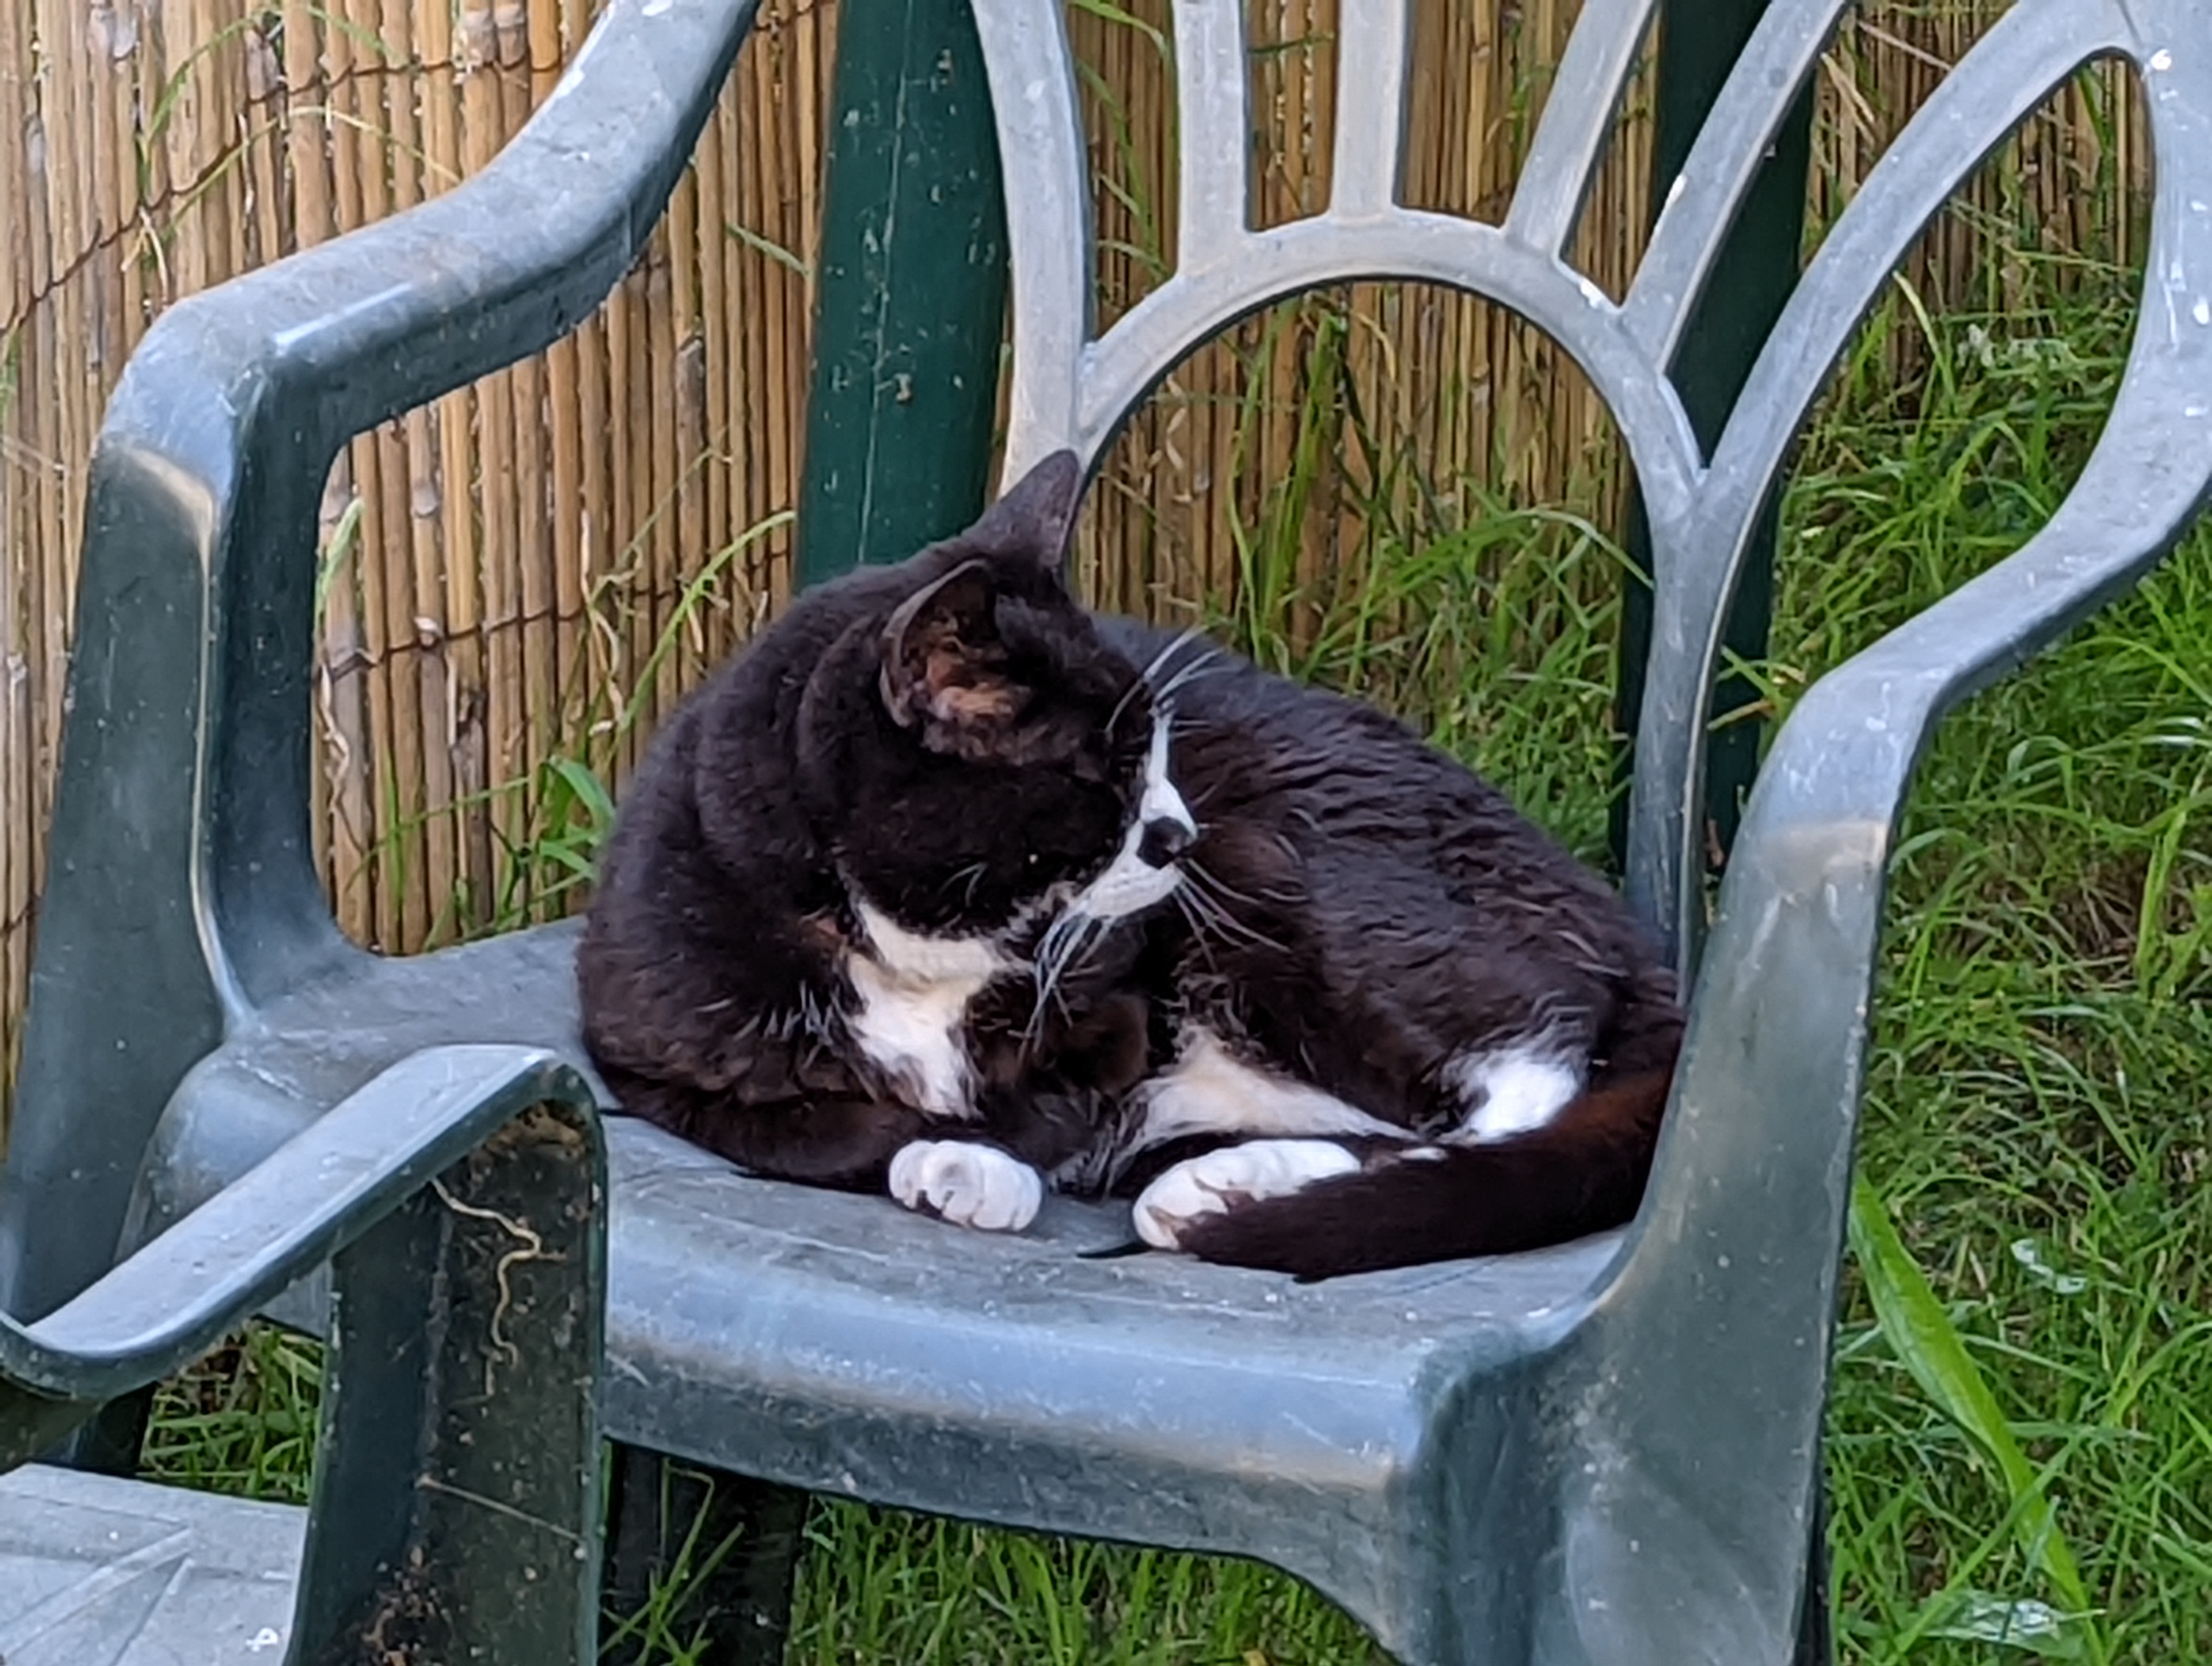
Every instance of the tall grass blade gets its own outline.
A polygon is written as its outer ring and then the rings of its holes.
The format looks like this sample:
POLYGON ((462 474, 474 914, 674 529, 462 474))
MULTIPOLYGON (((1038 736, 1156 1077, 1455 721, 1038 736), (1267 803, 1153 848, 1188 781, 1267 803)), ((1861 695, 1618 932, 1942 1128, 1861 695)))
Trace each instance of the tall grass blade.
POLYGON ((1881 1330, 1902 1364, 1942 1414, 1966 1436, 1985 1464, 1996 1471, 2007 1492, 2022 1549, 2047 1578, 2076 1624, 2092 1659, 2101 1663, 2107 1657, 2088 1616, 2091 1604, 2075 1558, 2060 1529, 2040 1476, 2020 1447, 1996 1400, 1917 1262, 1903 1243, 1880 1195, 1863 1175, 1854 1178, 1848 1236, 1881 1330))

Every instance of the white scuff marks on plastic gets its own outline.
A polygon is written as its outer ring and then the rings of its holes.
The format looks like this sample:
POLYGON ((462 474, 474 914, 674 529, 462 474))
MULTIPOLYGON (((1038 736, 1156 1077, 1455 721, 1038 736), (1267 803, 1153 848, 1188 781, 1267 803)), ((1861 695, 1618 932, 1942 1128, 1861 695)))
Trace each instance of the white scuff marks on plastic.
POLYGON ((215 502, 204 478, 149 450, 137 453, 137 465, 141 470, 156 477, 171 505, 184 516, 196 547, 204 551, 212 546, 215 522, 215 502))
POLYGON ((657 17, 665 13, 670 8, 672 0, 646 0, 642 9, 642 15, 648 17, 657 17))
POLYGON ((1576 277, 1577 286, 1587 302, 1595 308, 1608 308, 1611 305, 1610 300, 1594 281, 1586 276, 1577 273, 1576 277))
POLYGON ((2200 326, 2212 325, 2212 299, 2200 294, 2191 307, 2191 316, 2200 326))
POLYGON ((1686 174, 1678 173, 1670 185, 1665 199, 1664 207, 1671 209, 1685 192, 1686 185, 1686 174))
POLYGON ((2172 69, 2173 61, 2171 51, 2161 47, 2147 60, 2147 68, 2153 72, 2164 73, 2172 69))
POLYGON ((593 30, 586 34, 582 43, 545 102, 549 105, 560 100, 573 91, 584 77, 588 63, 600 47, 602 37, 600 31, 593 30))
POLYGON ((413 286, 407 282, 396 283, 329 313, 325 313, 302 325, 276 333, 270 343, 279 354, 289 352, 300 340, 328 331, 359 316, 368 313, 398 298, 410 295, 413 286))

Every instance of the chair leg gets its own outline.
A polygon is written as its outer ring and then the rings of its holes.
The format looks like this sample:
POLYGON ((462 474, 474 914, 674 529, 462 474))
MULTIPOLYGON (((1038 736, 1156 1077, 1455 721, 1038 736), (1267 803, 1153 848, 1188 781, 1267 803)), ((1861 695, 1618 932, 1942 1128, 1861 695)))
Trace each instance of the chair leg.
POLYGON ((150 1387, 108 1402, 49 1455, 48 1461, 75 1469, 129 1478, 137 1474, 144 1437, 149 1423, 154 1392, 150 1387))
POLYGON ((612 1448, 604 1595, 606 1633, 614 1643, 606 1657, 614 1666, 634 1666, 645 1658, 645 1628, 630 1624, 654 1602, 657 1587, 674 1579, 684 1582, 674 1629, 679 1636, 704 1640, 701 1659, 713 1666, 781 1666, 809 1500, 801 1490, 727 1474, 617 1442, 612 1448))
POLYGON ((1825 1480, 1816 1481, 1804 1592, 1800 1614, 1797 1641, 1790 1666, 1832 1666, 1834 1656, 1829 1588, 1828 1512, 1825 1480))
POLYGON ((311 1509, 289 1666, 358 1666, 362 1660, 527 1662, 527 1666, 596 1666, 600 1451, 597 1384, 603 1353, 605 1182, 595 1126, 570 1108, 548 1104, 526 1114, 334 1258, 332 1322, 311 1509))

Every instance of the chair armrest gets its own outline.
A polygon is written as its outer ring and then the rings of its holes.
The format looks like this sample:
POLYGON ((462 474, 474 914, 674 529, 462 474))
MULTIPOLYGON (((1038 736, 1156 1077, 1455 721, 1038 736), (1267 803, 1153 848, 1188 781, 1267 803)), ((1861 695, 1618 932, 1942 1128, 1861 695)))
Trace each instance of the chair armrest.
POLYGON ((1582 1438, 1623 1462, 1595 1461, 1578 1485, 1626 1543, 1693 1542, 1733 1562, 1749 1590, 1795 1591, 1806 1541, 1888 865, 1913 771, 1941 718, 1962 698, 2011 671, 2143 575, 2194 521, 2212 484, 2212 332, 2201 296, 2167 287, 2212 270, 2212 211, 2174 199, 2185 187, 2162 173, 2144 307, 2119 395, 2081 479, 2046 526, 2019 551, 1856 655, 1808 690, 1782 728, 1760 774, 1723 879, 1717 917, 1693 988, 1684 1054, 1646 1202, 1584 1338, 1590 1396, 1582 1438), (1728 1431, 1725 1462, 1714 1460, 1713 1431, 1728 1431))
MULTIPOLYGON (((714 106, 757 0, 613 0, 559 83, 522 130, 481 173, 430 202, 181 301, 158 319, 128 364, 107 409, 94 458, 81 620, 88 632, 126 630, 129 654, 161 662, 157 635, 205 637, 206 684, 198 708, 206 891, 216 930, 208 938, 249 999, 295 980, 335 939, 314 882, 307 830, 316 510, 331 459, 353 435, 550 345, 596 307, 640 252, 714 106), (162 611, 131 593, 182 579, 181 605, 162 611)), ((173 702, 183 667, 163 666, 173 702)))
POLYGON ((2080 480, 2045 526, 2018 551, 1881 639, 1814 684, 1790 714, 1763 767, 1723 885, 1713 930, 1694 988, 1683 1065, 1644 1219, 1626 1268, 1632 1283, 1686 1260, 1690 1243, 1717 1264, 1695 1275, 1704 1299, 1723 1290, 1802 1292, 1815 1276, 1826 1288, 1841 1241, 1848 1164, 1889 855, 1914 769, 1940 719, 1963 698, 2009 672, 2136 581, 2172 548, 2212 496, 2212 312, 2203 295, 2161 294, 2160 273, 2212 273, 2212 209, 2162 202, 2150 253, 2153 278, 2121 390, 2080 480), (1786 1188, 1792 1207, 1772 1207, 1786 1188))
POLYGON ((329 445, 543 348, 585 318, 629 266, 657 221, 753 18, 757 0, 611 0, 556 87, 518 134, 484 169, 439 198, 179 301, 157 319, 127 368, 104 425, 104 440, 134 435, 157 445, 205 421, 242 439, 255 419, 258 383, 294 383, 311 396, 308 406, 286 417, 329 445))
POLYGON ((185 1073, 256 1006, 352 952, 331 921, 313 856, 310 720, 318 502, 332 458, 351 434, 546 345, 589 313, 635 258, 686 160, 754 15, 755 0, 611 0, 566 75, 519 136, 480 173, 428 204, 176 303, 151 326, 112 398, 91 464, 65 726, 11 1149, 0 1177, 0 1304, 45 1312, 106 1268, 154 1121, 185 1073))
POLYGON ((65 1306, 28 1327, 0 1321, 0 1371, 23 1386, 58 1398, 85 1402, 108 1400, 161 1378, 190 1362, 289 1284, 348 1245, 516 1116, 532 1106, 552 1106, 598 1150, 598 1123, 592 1091, 579 1073, 549 1053, 511 1045, 428 1048, 386 1070, 189 1216, 154 1239, 65 1306))

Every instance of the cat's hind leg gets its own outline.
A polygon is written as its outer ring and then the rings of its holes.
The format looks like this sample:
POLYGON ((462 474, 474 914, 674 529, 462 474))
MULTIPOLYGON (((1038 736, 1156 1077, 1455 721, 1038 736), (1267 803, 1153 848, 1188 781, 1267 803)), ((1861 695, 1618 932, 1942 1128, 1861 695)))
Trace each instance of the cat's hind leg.
POLYGON ((1464 1052, 1448 1063, 1443 1075, 1462 1104, 1462 1121, 1453 1138, 1473 1141, 1495 1140, 1531 1133, 1546 1126, 1578 1097, 1584 1085, 1589 1048, 1577 1038, 1565 1043, 1554 1035, 1542 1035, 1505 1046, 1464 1052))
POLYGON ((1360 1171, 1362 1158, 1342 1144, 1323 1138, 1249 1140, 1176 1163, 1150 1183, 1139 1195, 1133 1207, 1133 1221, 1140 1239, 1155 1249, 1174 1250, 1182 1247, 1183 1236, 1201 1219, 1261 1201, 1290 1196, 1319 1182, 1360 1171))
MULTIPOLYGON (((1565 1241, 1628 1221, 1642 1197, 1672 1073, 1656 1069, 1587 1089, 1538 1128, 1502 1138, 1387 1145, 1379 1141, 1257 1141, 1194 1161, 1206 1164, 1265 1145, 1334 1147, 1337 1158, 1314 1158, 1311 1175, 1272 1190, 1264 1186, 1239 1194, 1220 1173, 1209 1176, 1218 1201, 1175 1218, 1172 1247, 1205 1261, 1290 1273, 1307 1280, 1477 1256, 1510 1253, 1565 1241)), ((1153 1185, 1163 1186, 1178 1173, 1172 1169, 1153 1185)))

